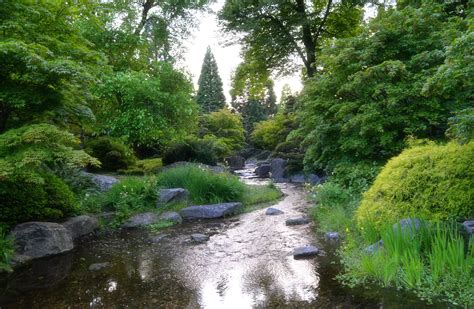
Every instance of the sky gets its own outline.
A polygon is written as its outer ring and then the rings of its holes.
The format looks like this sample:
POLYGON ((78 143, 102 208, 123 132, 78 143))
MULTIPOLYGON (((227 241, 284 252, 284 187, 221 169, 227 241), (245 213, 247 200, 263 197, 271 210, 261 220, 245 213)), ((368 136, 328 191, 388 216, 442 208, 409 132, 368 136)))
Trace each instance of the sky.
MULTIPOLYGON (((241 46, 235 45, 225 47, 223 43, 222 34, 219 30, 217 18, 213 13, 201 13, 198 17, 199 28, 195 29, 192 33, 191 39, 187 41, 184 64, 186 68, 191 74, 196 90, 203 60, 207 46, 210 46, 218 65, 220 75, 222 79, 224 87, 224 91, 228 103, 230 103, 231 75, 241 61, 240 52, 241 46)), ((282 88, 285 84, 289 84, 293 91, 299 91, 303 87, 298 72, 293 75, 275 80, 275 85, 274 89, 279 99, 282 88)), ((217 12, 223 5, 226 0, 219 0, 210 7, 212 11, 217 12)))

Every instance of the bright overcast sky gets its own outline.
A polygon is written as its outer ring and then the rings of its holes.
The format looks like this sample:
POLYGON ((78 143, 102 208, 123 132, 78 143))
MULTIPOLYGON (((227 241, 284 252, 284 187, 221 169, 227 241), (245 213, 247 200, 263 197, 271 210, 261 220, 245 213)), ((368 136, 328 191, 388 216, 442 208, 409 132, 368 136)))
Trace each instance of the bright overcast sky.
MULTIPOLYGON (((196 90, 203 60, 207 46, 210 46, 218 64, 219 72, 224 85, 224 91, 228 102, 230 102, 231 75, 241 61, 239 44, 227 47, 223 46, 222 34, 220 33, 216 15, 212 13, 200 14, 198 20, 199 28, 194 31, 193 35, 186 45, 187 51, 185 55, 185 65, 192 76, 196 90)), ((284 84, 289 84, 294 91, 299 91, 302 86, 298 73, 293 76, 282 78, 275 81, 275 91, 279 99, 282 88, 284 84)), ((223 5, 226 0, 219 0, 210 7, 216 13, 223 5)))

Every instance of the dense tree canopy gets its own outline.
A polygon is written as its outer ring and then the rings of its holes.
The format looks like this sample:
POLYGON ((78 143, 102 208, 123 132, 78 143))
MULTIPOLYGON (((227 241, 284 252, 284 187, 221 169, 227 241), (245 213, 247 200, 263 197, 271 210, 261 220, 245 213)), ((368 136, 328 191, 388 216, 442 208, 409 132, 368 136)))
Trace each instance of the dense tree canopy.
POLYGON ((198 90, 196 100, 201 108, 202 112, 207 113, 219 110, 225 107, 226 103, 226 99, 223 90, 223 84, 219 73, 217 64, 210 48, 208 46, 204 59, 198 83, 198 90))
POLYGON ((268 68, 286 72, 294 70, 295 58, 304 64, 307 76, 312 77, 315 71, 315 63, 318 52, 325 39, 341 37, 356 33, 362 16, 362 9, 358 6, 363 1, 303 0, 290 1, 286 0, 269 1, 265 0, 243 0, 239 1, 227 0, 219 15, 223 26, 226 31, 233 34, 243 46, 246 58, 255 60, 263 64, 268 68))

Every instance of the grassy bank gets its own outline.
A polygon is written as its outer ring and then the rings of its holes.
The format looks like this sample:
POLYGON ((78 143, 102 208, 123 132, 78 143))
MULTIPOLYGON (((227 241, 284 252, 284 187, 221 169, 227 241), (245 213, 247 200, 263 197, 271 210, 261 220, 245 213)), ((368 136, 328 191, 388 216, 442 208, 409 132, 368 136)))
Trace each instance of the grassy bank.
POLYGON ((168 169, 154 176, 138 177, 126 177, 108 191, 104 193, 87 194, 82 201, 82 208, 84 212, 97 213, 107 211, 113 211, 117 214, 111 225, 118 226, 125 220, 136 213, 151 211, 161 212, 167 210, 178 211, 187 205, 180 204, 167 205, 158 209, 156 205, 159 189, 164 188, 186 188, 190 193, 190 203, 200 205, 227 202, 241 202, 248 209, 258 204, 269 202, 279 199, 283 194, 273 185, 261 186, 243 184, 237 177, 228 173, 217 173, 191 165, 189 165, 168 169))
POLYGON ((311 210, 312 217, 318 225, 318 232, 338 231, 343 237, 343 242, 339 250, 339 254, 345 271, 338 277, 342 282, 352 287, 374 284, 384 287, 409 290, 428 302, 437 301, 445 301, 449 303, 471 308, 474 304, 474 241, 467 242, 459 232, 459 226, 455 223, 436 223, 423 227, 413 234, 387 224, 381 228, 368 222, 359 225, 354 218, 361 199, 361 195, 331 181, 313 188, 312 196, 316 204, 311 210), (365 249, 379 240, 383 240, 383 247, 371 253, 365 249))

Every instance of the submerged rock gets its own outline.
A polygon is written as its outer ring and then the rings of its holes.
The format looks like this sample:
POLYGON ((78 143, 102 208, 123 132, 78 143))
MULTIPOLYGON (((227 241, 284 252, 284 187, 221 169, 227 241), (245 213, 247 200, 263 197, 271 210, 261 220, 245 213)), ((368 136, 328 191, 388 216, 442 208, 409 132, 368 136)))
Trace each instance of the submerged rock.
POLYGON ((196 233, 191 235, 191 239, 195 242, 200 243, 205 242, 209 240, 209 236, 204 234, 196 233))
POLYGON ((309 218, 301 217, 297 218, 291 218, 286 220, 286 225, 289 226, 300 225, 304 225, 309 223, 312 221, 309 218))
POLYGON ((326 233, 325 234, 325 238, 327 241, 334 242, 338 242, 340 239, 340 234, 337 232, 328 232, 326 233))
POLYGON ((207 219, 220 218, 231 215, 239 213, 243 210, 243 205, 238 202, 232 202, 230 203, 225 203, 208 205, 196 206, 192 206, 181 209, 180 214, 183 218, 188 220, 199 219, 207 219))
POLYGON ((176 212, 163 212, 159 217, 160 220, 163 220, 170 221, 176 224, 181 224, 183 220, 181 216, 176 212))
POLYGON ((14 265, 21 264, 37 258, 45 257, 70 251, 74 248, 73 240, 69 231, 63 226, 57 223, 45 222, 28 222, 17 225, 12 231, 10 235, 14 238, 15 254, 13 261, 14 265))
POLYGON ((108 262, 104 262, 102 263, 97 263, 91 264, 88 268, 89 271, 99 271, 105 268, 107 268, 111 266, 112 265, 108 262))
POLYGON ((172 188, 170 189, 161 189, 159 192, 159 196, 157 204, 157 207, 159 207, 169 203, 185 203, 187 204, 189 197, 189 191, 183 188, 172 188))
POLYGON ((62 224, 70 233, 73 240, 75 240, 81 237, 92 233, 99 228, 99 223, 96 218, 85 215, 80 216, 72 217, 62 224))
POLYGON ((267 208, 265 214, 268 215, 280 215, 284 213, 284 212, 276 208, 270 207, 271 208, 267 208))
POLYGON ((155 213, 151 212, 149 212, 145 213, 137 214, 128 219, 122 226, 122 228, 136 228, 154 224, 160 221, 160 220, 159 216, 155 213))
POLYGON ((316 256, 317 256, 320 251, 318 248, 310 245, 305 246, 299 247, 294 249, 293 254, 294 258, 297 259, 310 258, 316 256))

